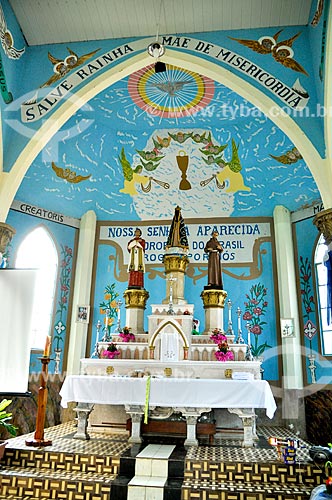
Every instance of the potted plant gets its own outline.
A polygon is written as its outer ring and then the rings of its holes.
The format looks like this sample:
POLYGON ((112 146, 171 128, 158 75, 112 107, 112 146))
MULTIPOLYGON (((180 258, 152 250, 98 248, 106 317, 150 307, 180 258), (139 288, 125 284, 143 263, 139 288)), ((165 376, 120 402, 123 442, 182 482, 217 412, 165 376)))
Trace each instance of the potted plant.
MULTIPOLYGON (((0 431, 2 427, 5 431, 7 431, 11 436, 16 436, 17 431, 17 427, 10 423, 11 417, 12 419, 12 414, 11 412, 7 413, 6 409, 12 402, 11 400, 3 399, 0 403, 0 431)), ((0 460, 1 460, 4 454, 5 448, 7 441, 3 440, 0 440, 0 460)))

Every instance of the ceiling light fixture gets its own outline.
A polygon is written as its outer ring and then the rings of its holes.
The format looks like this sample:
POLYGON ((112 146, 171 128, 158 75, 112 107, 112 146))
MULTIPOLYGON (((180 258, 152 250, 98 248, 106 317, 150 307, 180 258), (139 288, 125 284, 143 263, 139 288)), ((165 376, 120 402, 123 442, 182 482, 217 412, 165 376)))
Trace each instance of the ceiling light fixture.
POLYGON ((157 25, 157 29, 156 40, 148 45, 147 50, 150 56, 151 56, 156 60, 155 65, 155 73, 159 73, 166 72, 166 64, 158 59, 165 53, 165 49, 163 45, 158 41, 159 33, 159 27, 162 7, 163 5, 163 0, 161 0, 160 5, 158 22, 157 25))
POLYGON ((165 49, 163 45, 161 44, 156 40, 156 41, 150 44, 149 45, 147 49, 149 54, 155 59, 156 59, 155 66, 155 72, 158 73, 165 72, 166 70, 166 65, 163 61, 159 61, 159 56, 160 57, 165 53, 165 49))

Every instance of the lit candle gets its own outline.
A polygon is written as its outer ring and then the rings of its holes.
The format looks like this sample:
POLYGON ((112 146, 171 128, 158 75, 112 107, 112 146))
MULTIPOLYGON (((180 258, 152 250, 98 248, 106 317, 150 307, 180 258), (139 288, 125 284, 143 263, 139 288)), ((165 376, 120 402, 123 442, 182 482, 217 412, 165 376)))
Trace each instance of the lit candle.
POLYGON ((51 343, 51 336, 46 336, 46 340, 45 345, 43 356, 45 357, 49 357, 50 353, 51 343))

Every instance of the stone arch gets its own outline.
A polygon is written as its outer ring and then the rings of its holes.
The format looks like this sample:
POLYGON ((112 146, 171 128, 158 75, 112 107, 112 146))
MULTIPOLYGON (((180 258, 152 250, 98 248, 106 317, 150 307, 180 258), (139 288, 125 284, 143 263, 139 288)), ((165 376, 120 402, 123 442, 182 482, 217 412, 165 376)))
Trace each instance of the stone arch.
POLYGON ((166 319, 159 324, 158 327, 150 339, 149 348, 154 348, 156 339, 162 330, 168 325, 169 325, 173 326, 182 340, 185 348, 189 348, 189 346, 186 338, 182 330, 177 322, 170 320, 166 319))
MULTIPOLYGON (((328 161, 321 158, 315 147, 299 126, 291 117, 284 113, 279 105, 262 91, 232 72, 217 63, 180 50, 167 48, 163 61, 170 64, 181 67, 190 71, 201 73, 233 90, 257 107, 273 121, 289 138, 300 151, 314 178, 322 198, 325 208, 332 206, 332 173, 326 168, 328 161), (270 117, 269 112, 272 108, 277 111, 270 117)), ((151 57, 144 52, 127 57, 124 61, 89 80, 74 94, 74 98, 64 101, 44 123, 21 152, 12 167, 10 173, 3 173, 3 178, 0 184, 0 195, 2 202, 0 209, 0 221, 6 219, 11 204, 26 172, 33 161, 46 144, 67 121, 85 104, 99 93, 126 76, 151 64, 151 57)))

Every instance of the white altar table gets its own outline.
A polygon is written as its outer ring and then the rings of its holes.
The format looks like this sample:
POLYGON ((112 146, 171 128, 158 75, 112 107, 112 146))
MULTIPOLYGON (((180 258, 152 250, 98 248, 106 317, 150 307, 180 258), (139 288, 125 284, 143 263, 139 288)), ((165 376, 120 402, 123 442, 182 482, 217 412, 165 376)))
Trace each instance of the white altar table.
MULTIPOLYGON (((200 414, 209 411, 213 408, 227 408, 231 413, 235 413, 242 419, 244 430, 243 446, 252 446, 255 438, 255 408, 265 408, 268 417, 272 418, 276 409, 275 401, 270 387, 267 381, 261 380, 196 379, 184 378, 152 378, 150 380, 149 408, 159 407, 170 407, 184 415, 187 421, 187 434, 186 445, 197 444, 196 433, 196 421, 200 414)), ((77 402, 78 428, 75 438, 88 439, 87 431, 88 417, 94 404, 119 405, 125 405, 126 411, 132 417, 132 435, 130 439, 133 442, 141 442, 140 429, 141 422, 145 407, 147 378, 135 378, 116 376, 73 375, 67 376, 60 392, 62 406, 66 407, 69 402, 77 402)))

